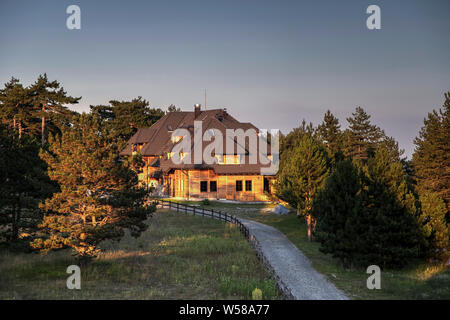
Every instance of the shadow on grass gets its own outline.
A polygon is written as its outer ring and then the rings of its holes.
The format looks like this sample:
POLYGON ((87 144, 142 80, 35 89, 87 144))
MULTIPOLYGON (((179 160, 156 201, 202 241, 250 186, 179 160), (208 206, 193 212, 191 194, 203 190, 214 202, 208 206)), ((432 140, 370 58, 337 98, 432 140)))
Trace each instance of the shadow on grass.
POLYGON ((66 289, 67 266, 78 263, 69 250, 64 250, 46 255, 0 252, 0 299, 230 299, 249 299, 254 288, 262 289, 264 299, 279 299, 280 297, 270 276, 260 263, 250 245, 236 228, 216 220, 190 216, 165 210, 159 210, 149 222, 149 229, 136 239, 127 234, 120 242, 108 241, 102 243, 103 252, 89 263, 81 268, 81 290, 70 290, 66 289))

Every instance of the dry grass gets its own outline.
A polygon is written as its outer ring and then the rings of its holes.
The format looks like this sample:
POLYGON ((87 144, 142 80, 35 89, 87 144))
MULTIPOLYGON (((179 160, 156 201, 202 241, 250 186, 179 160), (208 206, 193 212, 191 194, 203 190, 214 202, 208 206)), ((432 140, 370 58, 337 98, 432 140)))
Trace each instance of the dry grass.
POLYGON ((241 235, 237 229, 218 221, 164 210, 160 210, 149 221, 150 225, 148 230, 136 239, 127 235, 119 243, 107 241, 103 243, 103 253, 87 265, 81 267, 81 290, 70 290, 66 289, 66 267, 77 263, 68 250, 51 253, 47 255, 4 252, 0 252, 0 299, 230 299, 251 299, 253 289, 262 288, 263 298, 268 299, 280 298, 273 281, 260 263, 250 245, 241 235))

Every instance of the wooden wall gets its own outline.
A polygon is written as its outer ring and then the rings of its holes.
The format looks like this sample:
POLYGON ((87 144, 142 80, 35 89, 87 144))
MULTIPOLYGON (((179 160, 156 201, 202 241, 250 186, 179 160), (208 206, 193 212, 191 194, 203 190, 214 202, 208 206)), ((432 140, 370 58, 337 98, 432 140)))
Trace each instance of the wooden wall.
POLYGON ((213 170, 176 170, 169 176, 171 196, 184 198, 193 200, 206 198, 211 199, 224 199, 242 201, 267 201, 268 199, 264 192, 264 177, 260 175, 216 175, 213 170), (207 192, 200 192, 200 181, 207 181, 207 192), (211 192, 210 190, 210 181, 217 181, 217 192, 211 192), (242 180, 243 191, 238 192, 236 191, 236 180, 242 180), (246 180, 252 181, 252 186, 251 191, 246 190, 246 180))

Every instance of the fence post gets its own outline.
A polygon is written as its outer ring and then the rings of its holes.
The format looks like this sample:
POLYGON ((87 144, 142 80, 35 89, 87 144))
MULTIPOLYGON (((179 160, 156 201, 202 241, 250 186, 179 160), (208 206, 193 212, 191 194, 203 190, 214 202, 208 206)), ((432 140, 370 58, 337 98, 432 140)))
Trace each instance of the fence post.
POLYGON ((205 213, 204 215, 204 208, 202 208, 202 215, 204 218, 205 213))

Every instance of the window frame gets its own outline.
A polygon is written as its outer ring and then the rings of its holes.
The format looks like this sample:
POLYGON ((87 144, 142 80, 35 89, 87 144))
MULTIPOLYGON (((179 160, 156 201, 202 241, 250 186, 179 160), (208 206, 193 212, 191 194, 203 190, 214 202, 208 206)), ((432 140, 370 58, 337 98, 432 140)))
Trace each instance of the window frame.
POLYGON ((235 191, 238 192, 242 192, 243 190, 243 181, 241 180, 236 180, 235 183, 235 191), (239 189, 238 186, 238 185, 240 185, 239 189))
POLYGON ((252 180, 245 180, 245 191, 252 191, 252 180), (250 187, 251 188, 248 188, 248 184, 250 187))
POLYGON ((200 192, 203 193, 208 192, 208 181, 206 180, 202 181, 200 181, 200 192), (202 188, 202 186, 205 186, 205 188, 202 188), (206 190, 203 190, 204 189, 206 190))

